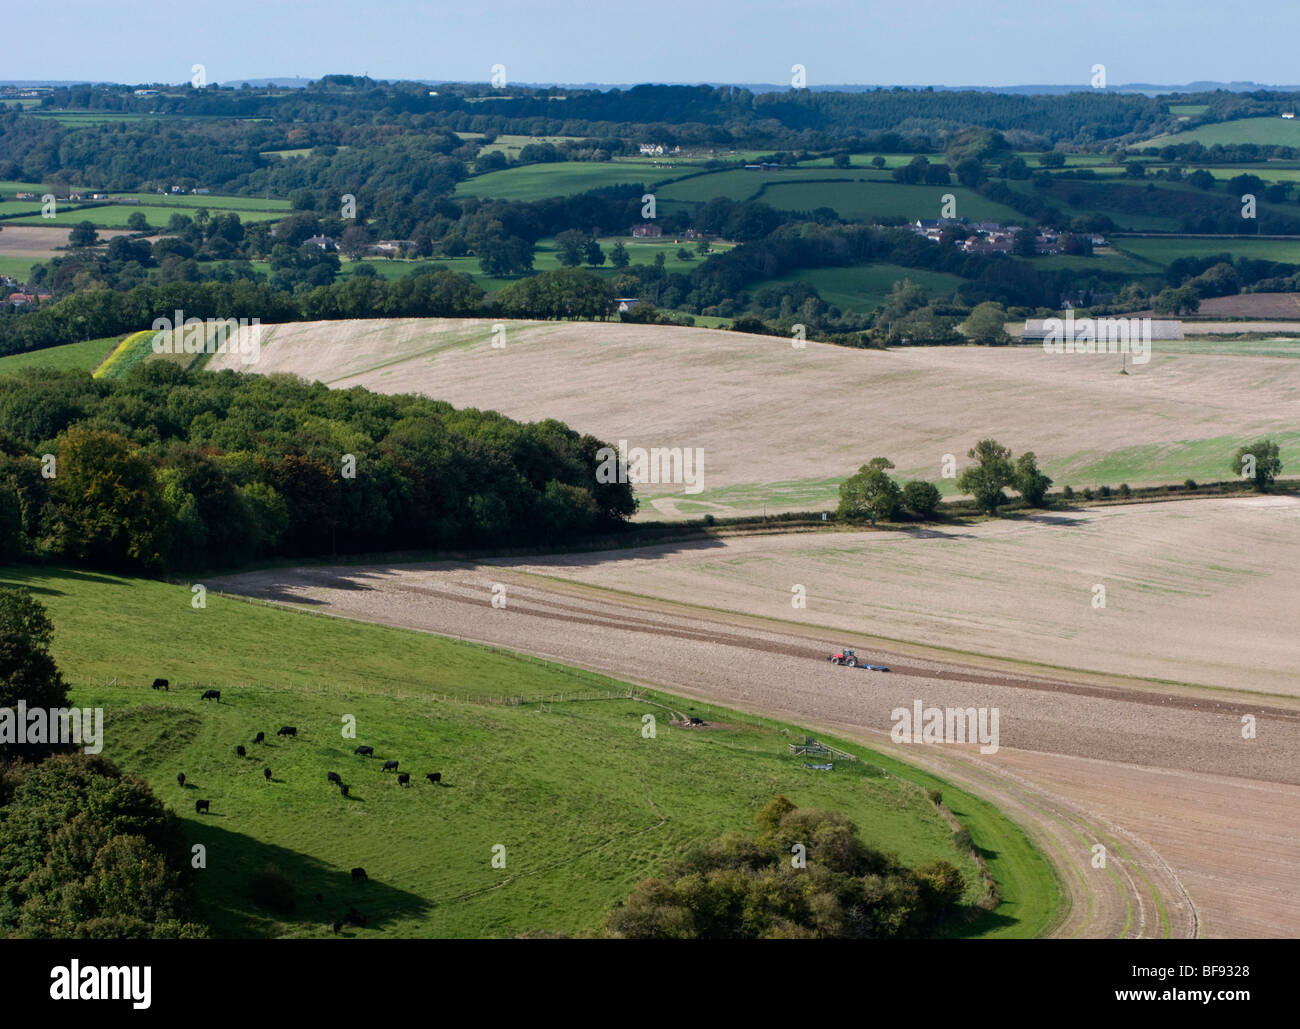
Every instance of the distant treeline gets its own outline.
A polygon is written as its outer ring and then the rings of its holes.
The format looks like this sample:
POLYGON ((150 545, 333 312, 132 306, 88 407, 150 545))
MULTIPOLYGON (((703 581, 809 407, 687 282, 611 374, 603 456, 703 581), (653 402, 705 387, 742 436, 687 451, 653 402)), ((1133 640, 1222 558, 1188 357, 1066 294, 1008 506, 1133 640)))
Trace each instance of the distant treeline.
POLYGON ((522 425, 496 413, 454 409, 445 403, 411 395, 387 396, 356 388, 339 391, 289 378, 186 371, 160 360, 139 365, 124 381, 94 380, 83 372, 31 371, 0 379, 0 560, 29 556, 108 568, 161 570, 236 565, 256 558, 462 546, 497 547, 561 542, 615 526, 637 507, 629 484, 597 482, 599 441, 551 420, 522 425))

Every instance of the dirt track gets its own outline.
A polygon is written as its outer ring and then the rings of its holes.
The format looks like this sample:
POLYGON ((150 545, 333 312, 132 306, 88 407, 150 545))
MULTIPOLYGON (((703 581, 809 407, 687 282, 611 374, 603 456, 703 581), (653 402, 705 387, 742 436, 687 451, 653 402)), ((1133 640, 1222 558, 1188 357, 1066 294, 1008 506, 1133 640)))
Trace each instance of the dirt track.
POLYGON ((871 651, 870 659, 892 666, 890 674, 832 667, 823 658, 844 634, 624 595, 490 565, 434 565, 265 571, 213 581, 208 587, 308 607, 342 616, 431 631, 502 646, 747 710, 781 716, 885 747, 987 797, 1022 824, 1057 866, 1071 901, 1056 936, 1294 936, 1300 933, 1300 898, 1292 888, 1300 870, 1300 701, 1184 688, 1158 688, 1094 676, 1037 675, 998 661, 953 661, 913 647, 871 651), (891 711, 918 700, 927 706, 996 707, 1000 712, 1000 750, 987 756, 970 746, 891 743, 891 711), (1109 851, 1106 870, 1091 867, 1092 846, 1100 841, 1109 851), (1258 739, 1242 739, 1241 714, 1258 719, 1258 739), (491 607, 493 583, 507 586, 507 608, 491 607))

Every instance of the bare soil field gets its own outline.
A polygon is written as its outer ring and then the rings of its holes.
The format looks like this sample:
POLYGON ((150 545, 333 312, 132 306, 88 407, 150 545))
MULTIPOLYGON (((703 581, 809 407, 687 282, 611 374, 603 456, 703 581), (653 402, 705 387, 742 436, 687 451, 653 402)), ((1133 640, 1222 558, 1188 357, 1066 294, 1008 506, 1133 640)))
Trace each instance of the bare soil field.
MULTIPOLYGON (((49 226, 26 226, 5 224, 0 232, 0 256, 6 256, 39 259, 59 256, 58 248, 66 246, 73 225, 49 226)), ((99 229, 97 234, 101 240, 107 240, 119 235, 129 235, 129 230, 99 229)))
POLYGON ((1126 676, 1300 697, 1300 635, 1285 630, 1300 601, 1294 570, 1300 567, 1300 497, 1274 495, 1083 508, 953 527, 929 527, 912 530, 755 535, 610 552, 553 556, 512 568, 609 590, 844 631, 845 643, 864 637, 1126 676), (806 608, 793 608, 794 586, 804 587, 806 608))
MULTIPOLYGON (((987 797, 1020 822, 1057 866, 1070 901, 1056 936, 1293 936, 1300 933, 1300 896, 1293 889, 1300 864, 1300 700, 1150 683, 1118 677, 1063 672, 988 658, 958 657, 915 645, 863 645, 860 637, 819 626, 778 622, 735 602, 731 612, 700 607, 727 601, 712 590, 685 603, 625 594, 539 574, 558 570, 551 558, 527 561, 267 570, 210 581, 208 586, 335 615, 396 625, 494 644, 741 709, 780 717, 887 748, 987 797), (997 708, 1001 736, 996 754, 963 744, 891 743, 892 711, 924 705, 997 708), (831 666, 825 656, 845 642, 893 670, 885 673, 831 666), (1243 714, 1258 720, 1255 739, 1241 735, 1243 714), (506 607, 492 607, 493 585, 505 585, 506 607), (1093 868, 1093 847, 1106 847, 1107 868, 1093 868)), ((869 602, 860 600, 862 625, 870 622, 869 602)), ((586 557, 617 562, 625 554, 586 557)))
MULTIPOLYGON (((384 392, 420 392, 458 405, 494 409, 522 421, 556 418, 612 443, 626 439, 629 446, 698 448, 703 456, 702 492, 687 494, 682 484, 639 485, 645 516, 667 517, 833 508, 837 482, 875 455, 890 457, 901 476, 939 480, 944 454, 955 455, 959 469, 975 441, 990 435, 1018 452, 1031 449, 1059 484, 1149 484, 1205 475, 1206 449, 1225 465, 1240 441, 1295 429, 1300 419, 1300 363, 1283 357, 1160 353, 1121 376, 1119 355, 1048 355, 1039 347, 951 347, 866 351, 812 343, 799 351, 784 339, 704 329, 600 323, 502 323, 505 333, 494 337, 492 321, 401 319, 291 324, 263 328, 259 373, 288 372, 339 387, 358 385, 384 392), (1129 455, 1120 466, 1107 464, 1116 453, 1129 455)), ((213 355, 208 368, 238 367, 237 355, 213 355)))

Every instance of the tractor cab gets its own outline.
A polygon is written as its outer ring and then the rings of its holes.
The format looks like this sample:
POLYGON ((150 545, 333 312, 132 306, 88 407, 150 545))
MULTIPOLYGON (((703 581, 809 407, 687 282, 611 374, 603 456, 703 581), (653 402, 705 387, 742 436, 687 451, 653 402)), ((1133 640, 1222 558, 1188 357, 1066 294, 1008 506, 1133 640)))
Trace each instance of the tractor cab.
POLYGON ((844 664, 852 667, 857 665, 858 661, 854 649, 844 648, 839 652, 829 657, 832 664, 844 664))

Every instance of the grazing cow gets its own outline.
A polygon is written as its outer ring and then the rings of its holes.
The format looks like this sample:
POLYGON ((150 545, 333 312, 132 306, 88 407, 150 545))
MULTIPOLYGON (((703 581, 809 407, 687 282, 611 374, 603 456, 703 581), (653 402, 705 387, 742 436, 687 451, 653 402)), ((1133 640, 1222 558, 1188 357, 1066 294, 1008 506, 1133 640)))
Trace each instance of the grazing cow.
POLYGON ((386 760, 381 771, 387 771, 391 770, 396 771, 400 763, 396 760, 386 760))
POLYGON ((177 781, 180 787, 184 788, 186 777, 183 772, 177 775, 177 781))
POLYGON ((246 748, 242 745, 237 745, 236 750, 237 756, 244 757, 246 756, 246 748))
POLYGON ((152 684, 152 689, 169 691, 169 680, 161 678, 156 678, 152 684))
POLYGON ((257 744, 263 743, 265 739, 265 735, 263 731, 259 731, 256 735, 253 742, 257 744))
POLYGON ((333 923, 333 933, 337 935, 340 931, 343 924, 340 920, 333 923))
POLYGON ((195 806, 196 814, 199 813, 210 812, 210 800, 196 800, 195 806))
POLYGON ((263 772, 265 780, 270 783, 272 776, 272 772, 269 767, 265 767, 263 772))
POLYGON ((433 784, 441 784, 441 774, 437 772, 429 773, 425 777, 433 784))
POLYGON ((202 694, 201 699, 203 700, 210 699, 214 699, 220 703, 220 691, 215 689, 209 689, 202 694))
POLYGON ((327 772, 327 781, 341 785, 341 778, 338 773, 332 772, 327 772))
POLYGON ((285 726, 278 730, 277 735, 280 736, 292 736, 296 737, 297 730, 296 727, 290 726, 285 726))
POLYGON ((407 773, 399 773, 398 778, 398 785, 410 785, 410 775, 407 773))
POLYGON ((374 750, 373 746, 361 745, 354 750, 354 754, 365 756, 374 756, 374 750))
POLYGON ((368 875, 363 867, 356 867, 351 870, 351 876, 354 881, 368 881, 368 875))
POLYGON ((349 787, 345 784, 340 783, 339 786, 341 793, 341 795, 345 797, 349 796, 349 787))

